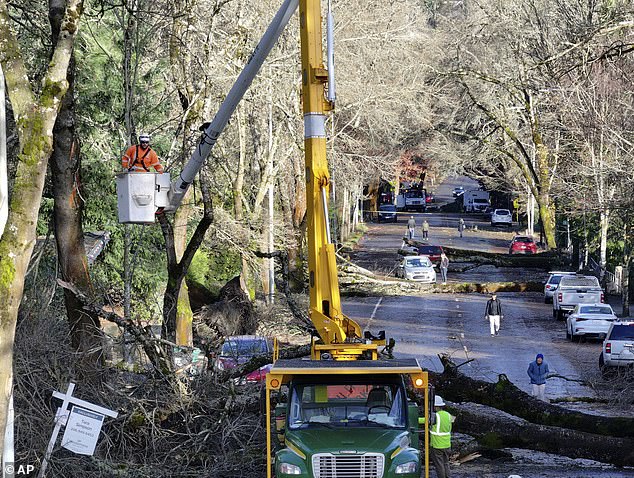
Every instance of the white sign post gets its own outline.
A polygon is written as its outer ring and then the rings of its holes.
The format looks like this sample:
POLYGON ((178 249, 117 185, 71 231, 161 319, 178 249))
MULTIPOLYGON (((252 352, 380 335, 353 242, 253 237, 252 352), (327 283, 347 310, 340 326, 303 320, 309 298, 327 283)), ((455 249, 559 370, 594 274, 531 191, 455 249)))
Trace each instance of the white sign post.
POLYGON ((62 426, 67 426, 62 441, 62 446, 78 454, 93 455, 105 415, 116 419, 119 413, 72 396, 76 384, 70 382, 65 394, 54 390, 53 397, 63 400, 62 406, 58 409, 55 419, 55 426, 37 478, 44 478, 47 466, 62 426), (69 404, 75 405, 69 413, 68 408, 69 404))

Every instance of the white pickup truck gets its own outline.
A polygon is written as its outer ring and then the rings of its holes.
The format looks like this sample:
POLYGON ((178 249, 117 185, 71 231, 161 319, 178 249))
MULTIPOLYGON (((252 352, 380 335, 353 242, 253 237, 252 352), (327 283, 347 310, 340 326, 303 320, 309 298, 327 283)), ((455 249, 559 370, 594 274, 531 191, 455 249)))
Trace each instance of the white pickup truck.
POLYGON ((557 290, 553 297, 553 318, 557 320, 563 320, 564 316, 572 311, 577 304, 584 303, 596 304, 604 302, 604 293, 596 277, 592 276, 574 275, 567 275, 562 277, 557 290))

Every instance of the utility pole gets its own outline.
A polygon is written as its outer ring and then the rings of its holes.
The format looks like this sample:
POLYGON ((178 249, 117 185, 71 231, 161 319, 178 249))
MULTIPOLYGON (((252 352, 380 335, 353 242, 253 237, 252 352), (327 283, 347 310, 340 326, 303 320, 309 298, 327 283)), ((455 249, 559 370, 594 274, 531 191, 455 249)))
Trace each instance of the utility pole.
MULTIPOLYGON (((268 252, 272 254, 274 251, 274 187, 272 181, 269 185, 268 196, 268 252)), ((268 257, 268 301, 269 305, 274 304, 274 294, 275 290, 274 275, 274 267, 275 263, 273 257, 268 257)))

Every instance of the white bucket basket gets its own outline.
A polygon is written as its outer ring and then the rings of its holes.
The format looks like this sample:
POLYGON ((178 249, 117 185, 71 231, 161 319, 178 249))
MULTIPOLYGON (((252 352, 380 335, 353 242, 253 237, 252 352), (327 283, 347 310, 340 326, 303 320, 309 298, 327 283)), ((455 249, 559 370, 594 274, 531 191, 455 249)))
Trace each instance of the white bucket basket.
POLYGON ((155 222, 155 215, 157 208, 169 206, 168 193, 170 186, 170 177, 168 173, 161 174, 150 172, 126 172, 117 174, 116 181, 118 205, 118 218, 120 223, 143 224, 150 224, 155 222))

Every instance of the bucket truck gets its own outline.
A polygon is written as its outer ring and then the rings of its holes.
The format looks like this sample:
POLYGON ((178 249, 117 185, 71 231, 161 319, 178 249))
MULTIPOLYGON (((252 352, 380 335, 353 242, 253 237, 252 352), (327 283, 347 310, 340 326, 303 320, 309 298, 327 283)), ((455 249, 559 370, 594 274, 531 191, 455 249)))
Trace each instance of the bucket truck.
MULTIPOLYGON (((118 179, 119 212, 120 222, 153 222, 156 207, 164 207, 167 212, 175 210, 248 87, 291 16, 299 6, 302 93, 307 197, 308 280, 310 300, 309 315, 317 334, 312 339, 310 359, 276 360, 266 379, 265 399, 267 422, 267 478, 292 476, 309 478, 419 478, 421 474, 419 443, 420 432, 424 437, 424 450, 428 450, 429 403, 428 378, 416 359, 381 360, 378 347, 383 346, 390 352, 393 345, 381 331, 376 337, 342 312, 335 256, 328 219, 328 201, 330 182, 326 152, 326 113, 333 109, 335 99, 333 49, 334 23, 329 2, 327 15, 328 69, 323 65, 321 0, 285 0, 212 122, 207 126, 191 159, 185 166, 178 179, 172 183, 162 175, 123 173, 118 179), (419 408, 409 397, 408 391, 423 393, 425 425, 421 431, 418 424, 419 408), (274 409, 276 445, 273 440, 272 394, 277 396, 274 409), (151 177, 142 188, 134 189, 140 175, 151 177), (142 216, 139 207, 151 211, 142 216)), ((429 476, 429 453, 424 453, 425 478, 429 476)))

